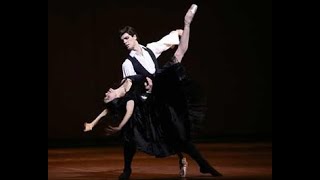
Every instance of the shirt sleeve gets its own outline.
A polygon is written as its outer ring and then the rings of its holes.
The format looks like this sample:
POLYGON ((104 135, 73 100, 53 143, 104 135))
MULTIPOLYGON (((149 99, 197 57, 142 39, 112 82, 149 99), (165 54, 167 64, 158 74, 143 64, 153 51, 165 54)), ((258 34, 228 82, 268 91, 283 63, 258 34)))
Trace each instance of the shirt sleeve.
POLYGON ((137 74, 136 73, 131 62, 129 61, 131 60, 126 59, 122 65, 122 69, 123 77, 124 78, 128 76, 132 76, 137 74))
POLYGON ((147 44, 147 47, 152 50, 156 57, 157 59, 161 54, 162 52, 167 50, 168 49, 173 45, 178 45, 179 43, 179 36, 177 31, 173 31, 168 34, 169 35, 164 36, 161 40, 147 44))

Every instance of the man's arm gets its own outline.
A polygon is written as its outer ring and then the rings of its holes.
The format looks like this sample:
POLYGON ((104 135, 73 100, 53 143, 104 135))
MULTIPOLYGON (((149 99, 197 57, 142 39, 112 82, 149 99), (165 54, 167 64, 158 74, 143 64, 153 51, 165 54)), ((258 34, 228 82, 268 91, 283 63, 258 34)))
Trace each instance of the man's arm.
POLYGON ((130 76, 136 75, 136 73, 130 60, 126 59, 122 65, 122 68, 123 78, 130 76))
POLYGON ((167 35, 160 40, 159 41, 147 44, 147 47, 152 50, 156 57, 157 59, 161 54, 162 52, 168 50, 171 46, 178 45, 179 43, 179 34, 181 37, 182 32, 183 31, 179 29, 179 30, 172 31, 167 35))

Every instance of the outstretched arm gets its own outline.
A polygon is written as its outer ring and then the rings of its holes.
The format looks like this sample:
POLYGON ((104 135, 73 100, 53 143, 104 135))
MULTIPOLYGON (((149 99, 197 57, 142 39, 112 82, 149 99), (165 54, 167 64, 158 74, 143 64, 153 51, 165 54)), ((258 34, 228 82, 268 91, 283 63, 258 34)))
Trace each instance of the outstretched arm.
POLYGON ((94 126, 100 121, 100 119, 106 115, 107 115, 108 112, 107 109, 105 109, 90 123, 84 123, 84 132, 91 131, 94 126))
POLYGON ((185 16, 184 21, 184 27, 182 35, 180 41, 180 43, 174 55, 176 63, 181 61, 188 48, 189 39, 190 33, 190 25, 192 21, 194 16, 197 9, 197 5, 193 4, 189 9, 185 16))
POLYGON ((172 31, 167 35, 165 36, 160 40, 159 41, 147 44, 147 47, 152 50, 157 59, 161 54, 161 53, 167 50, 171 47, 179 44, 179 36, 181 36, 181 30, 179 29, 177 30, 172 31))
POLYGON ((118 127, 108 126, 108 128, 106 128, 108 136, 109 135, 115 133, 122 129, 123 127, 128 121, 132 115, 133 113, 134 106, 134 102, 133 100, 129 100, 126 105, 126 111, 125 115, 122 120, 118 127))

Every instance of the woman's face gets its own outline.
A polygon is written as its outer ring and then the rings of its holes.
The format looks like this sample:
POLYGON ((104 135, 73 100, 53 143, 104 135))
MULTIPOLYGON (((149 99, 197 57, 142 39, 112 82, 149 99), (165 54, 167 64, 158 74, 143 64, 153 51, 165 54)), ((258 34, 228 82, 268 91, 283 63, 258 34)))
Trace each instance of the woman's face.
POLYGON ((115 99, 116 98, 116 94, 114 89, 110 88, 108 91, 108 92, 105 93, 104 102, 107 103, 115 99))

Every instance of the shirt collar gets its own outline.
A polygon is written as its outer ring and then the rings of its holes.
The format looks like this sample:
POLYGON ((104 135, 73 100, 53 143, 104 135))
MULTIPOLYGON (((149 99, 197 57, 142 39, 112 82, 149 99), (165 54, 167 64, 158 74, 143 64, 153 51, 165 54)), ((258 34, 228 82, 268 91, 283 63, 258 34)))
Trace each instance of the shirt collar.
MULTIPOLYGON (((129 54, 130 56, 135 57, 133 56, 137 55, 137 51, 133 50, 131 50, 129 54)), ((143 49, 141 50, 145 50, 142 48, 144 48, 146 47, 140 44, 138 45, 143 49)))

